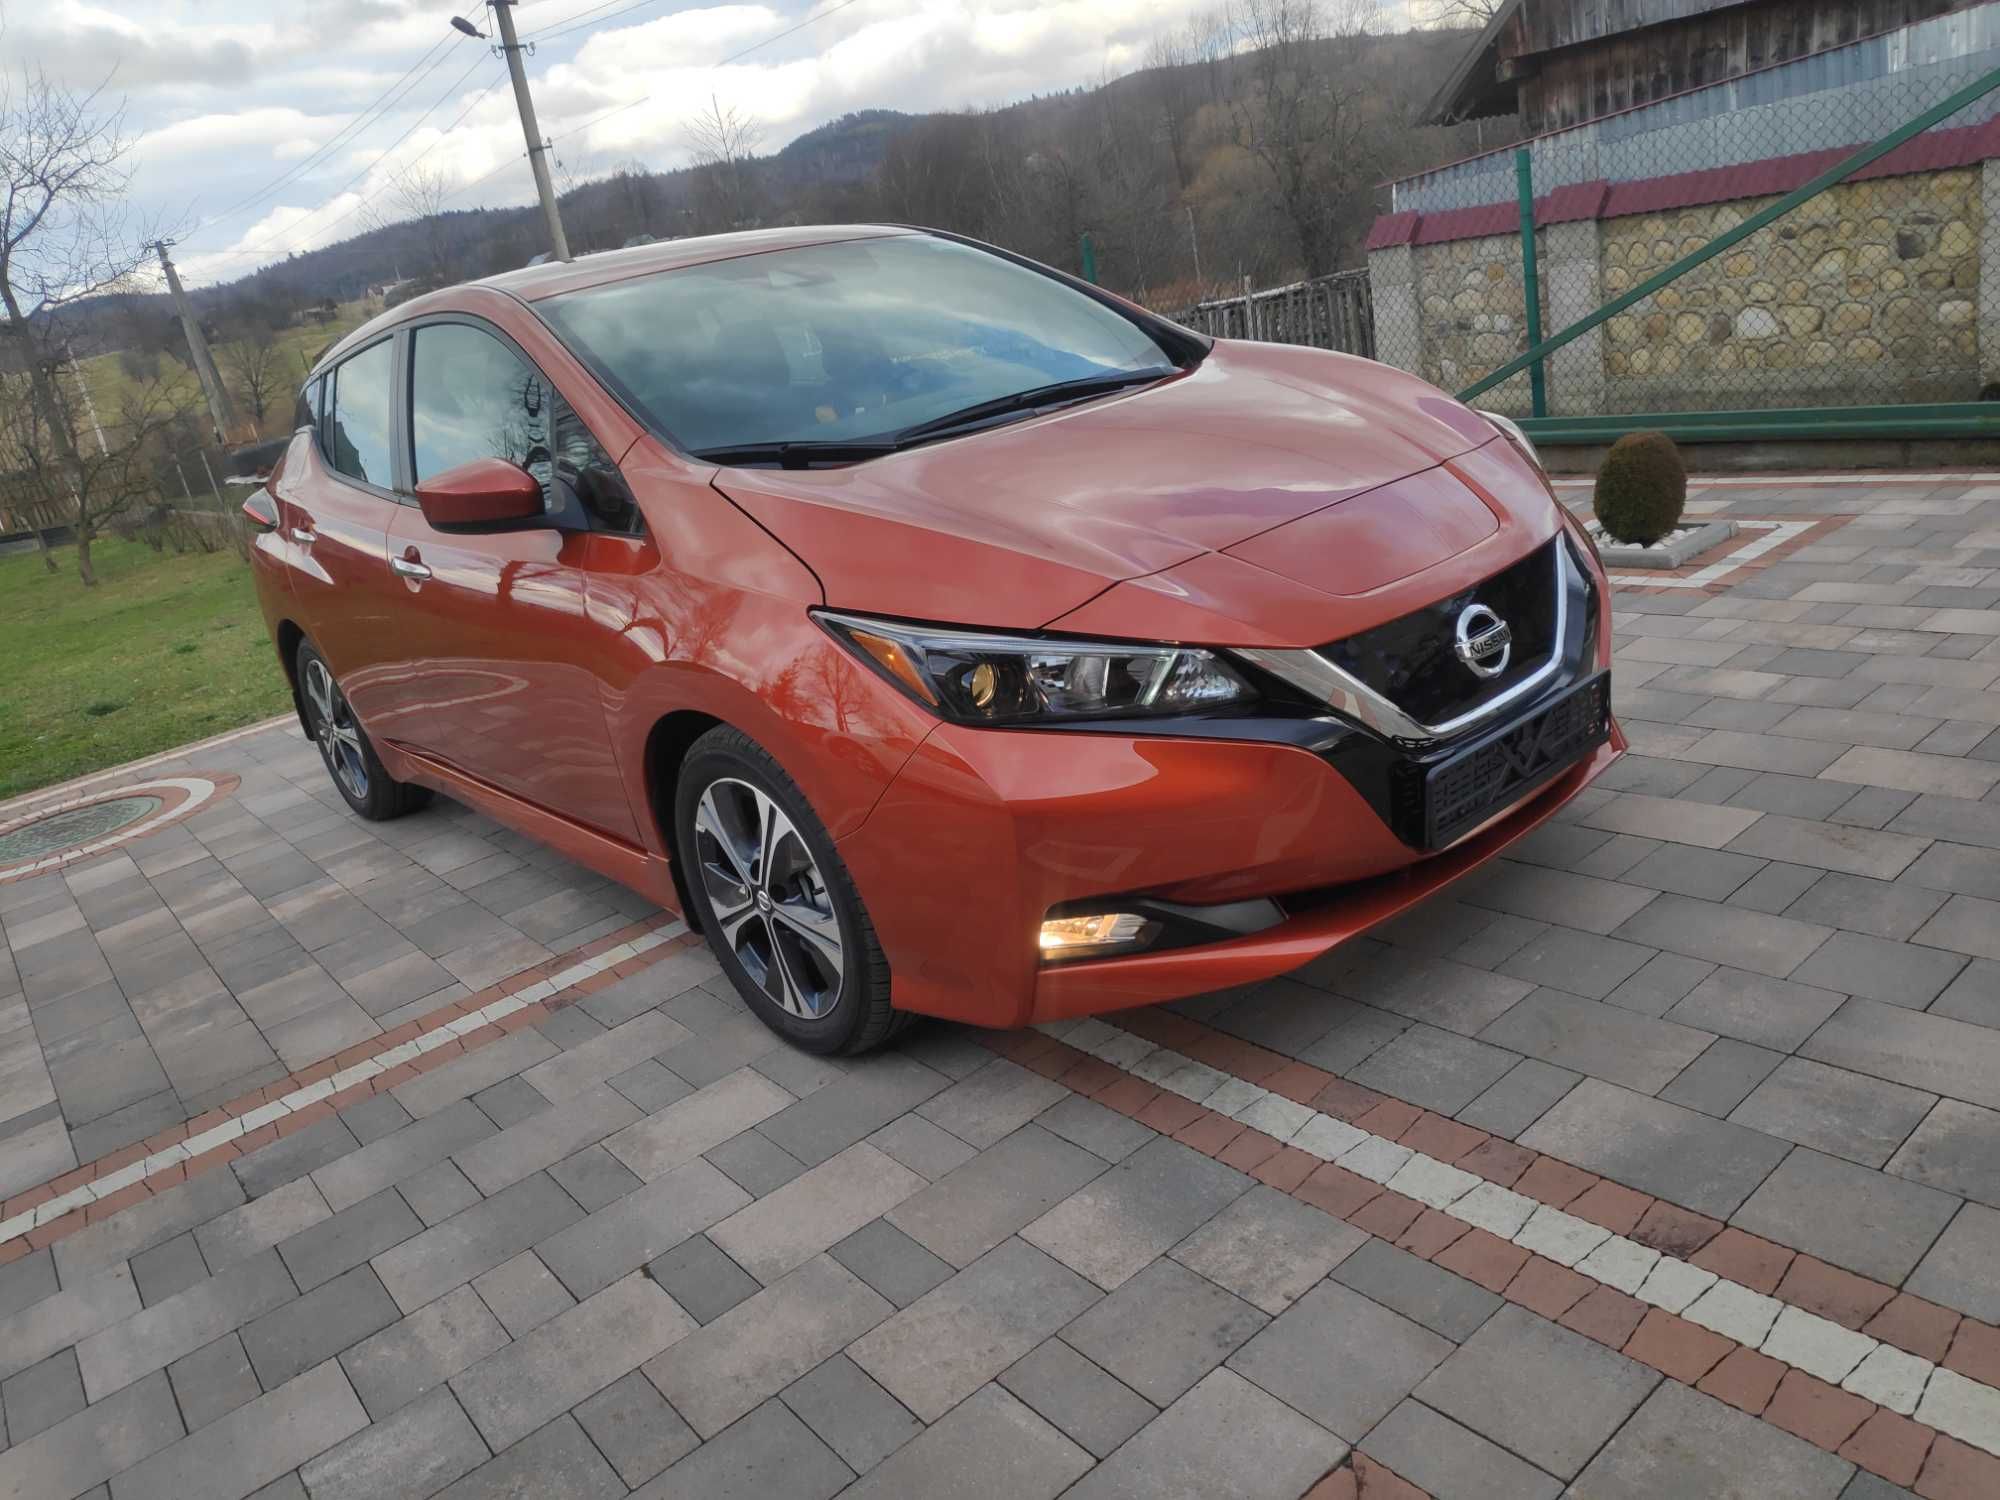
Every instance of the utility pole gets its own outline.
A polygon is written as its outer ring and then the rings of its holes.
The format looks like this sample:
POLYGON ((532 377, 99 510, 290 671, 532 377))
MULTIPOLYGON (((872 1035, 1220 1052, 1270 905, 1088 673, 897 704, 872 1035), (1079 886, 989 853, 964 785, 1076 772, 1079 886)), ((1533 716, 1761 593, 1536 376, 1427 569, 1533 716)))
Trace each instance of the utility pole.
POLYGON ((227 446, 237 428, 237 419, 229 396, 221 380, 199 323, 168 254, 169 241, 162 239, 153 243, 181 321, 196 373, 208 402, 218 445, 227 446))
POLYGON ((65 349, 71 374, 81 394, 100 452, 100 456, 108 456, 108 445, 95 406, 90 388, 71 347, 66 344, 65 349))
POLYGON ((572 259, 561 219, 547 160, 550 147, 541 137, 523 64, 523 49, 517 38, 512 13, 515 0, 489 0, 501 36, 501 49, 509 69, 532 170, 548 229, 554 258, 566 262, 572 259))

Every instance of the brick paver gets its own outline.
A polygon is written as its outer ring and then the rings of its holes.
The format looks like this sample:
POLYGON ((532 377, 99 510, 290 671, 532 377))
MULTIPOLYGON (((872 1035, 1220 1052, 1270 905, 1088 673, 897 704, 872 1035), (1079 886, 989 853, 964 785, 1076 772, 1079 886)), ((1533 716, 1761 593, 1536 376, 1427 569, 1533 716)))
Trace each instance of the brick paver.
POLYGON ((607 952, 644 907, 449 804, 378 830, 335 809, 310 746, 274 731, 196 757, 243 786, 185 823, 54 878, 0 886, 0 1006, 20 1008, 0 1103, 0 1213, 34 1225, 0 1249, 0 1495, 252 1494, 493 1493, 930 1493, 945 1473, 968 1494, 1391 1494, 1720 1493, 1986 1495, 2000 1489, 1999 985, 1989 950, 2000 867, 1998 652, 1969 607, 1886 623, 1839 592, 1942 568, 2000 569, 2000 490, 1804 485, 1694 491, 1738 515, 1862 515, 1718 590, 1620 590, 1618 698, 1634 751, 1568 813, 1440 903, 1274 985, 1111 1018, 1056 1039, 917 1027, 887 1056, 823 1067, 770 1042, 697 947, 607 952), (466 1001, 534 996, 334 1094, 333 1075, 466 1001), (487 974, 481 953, 590 950, 603 968, 487 974), (114 1177, 233 1116, 245 1124, 203 1160, 114 1177), (105 1027, 101 1062, 36 1074, 74 1027, 105 1027), (35 1223, 94 1168, 112 1187, 35 1223), (193 1018, 222 1027, 209 1057, 179 1044, 193 1018), (1894 528, 1870 525, 1868 499, 1897 498, 1894 528))

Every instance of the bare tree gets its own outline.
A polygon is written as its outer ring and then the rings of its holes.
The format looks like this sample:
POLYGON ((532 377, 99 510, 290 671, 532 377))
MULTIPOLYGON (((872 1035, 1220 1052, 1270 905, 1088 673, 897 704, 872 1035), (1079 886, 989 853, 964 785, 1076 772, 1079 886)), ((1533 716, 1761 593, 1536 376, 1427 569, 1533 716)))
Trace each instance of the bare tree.
POLYGON ((1416 8, 1416 14, 1425 24, 1438 29, 1469 28, 1485 29, 1501 9, 1504 0, 1425 0, 1424 4, 1416 8))
POLYGON ((279 349, 269 329, 258 326, 248 326, 241 329, 237 338, 222 349, 222 364, 247 409, 260 436, 269 404, 288 379, 288 373, 282 366, 279 349))
POLYGON ((27 417, 15 413, 15 451, 33 455, 45 502, 57 502, 66 490, 74 499, 80 577, 86 585, 95 583, 89 560, 91 487, 86 459, 56 376, 60 363, 56 321, 64 307, 124 283, 149 255, 145 234, 128 233, 121 201, 128 173, 122 164, 128 148, 120 108, 102 105, 99 90, 69 90, 39 71, 0 77, 0 310, 0 363, 26 374, 27 417))
POLYGON ((1191 132, 1196 102, 1195 54, 1192 27, 1175 29, 1157 35, 1147 49, 1144 66, 1149 72, 1148 91, 1160 117, 1179 192, 1185 193, 1191 185, 1193 172, 1191 132))
POLYGON ((87 587, 96 584, 91 547, 110 524, 131 514, 156 495, 152 466, 162 457, 162 438, 183 421, 190 407, 187 383, 165 375, 128 387, 114 421, 97 440, 79 445, 67 397, 52 369, 44 372, 56 406, 54 423, 47 422, 37 401, 7 400, 0 390, 0 448, 9 458, 5 491, 8 507, 37 517, 64 516, 73 528, 79 576, 87 587))
POLYGON ((657 190, 651 173, 642 161, 631 158, 614 168, 611 175, 612 212, 620 242, 636 236, 654 237, 658 232, 656 225, 657 190))
POLYGON ((1227 64, 1235 49, 1236 39, 1235 20, 1227 6, 1223 5, 1205 12, 1198 13, 1187 22, 1185 33, 1193 62, 1200 66, 1211 103, 1220 103, 1225 96, 1228 77, 1227 64))
POLYGON ((732 105, 725 106, 712 94, 709 108, 686 123, 685 138, 696 167, 698 211, 713 225, 727 230, 746 226, 754 217, 754 190, 749 166, 762 139, 762 125, 732 105))
POLYGON ((1350 195, 1369 185, 1375 156, 1370 136, 1381 116, 1370 108, 1373 83, 1362 60, 1374 7, 1366 0, 1242 0, 1236 15, 1247 79, 1230 99, 1237 144, 1264 168, 1296 240, 1299 259, 1308 278, 1334 270, 1337 216, 1352 207, 1350 195))
POLYGON ((444 207, 454 188, 449 176, 441 169, 413 163, 397 169, 363 217, 371 229, 383 229, 408 222, 414 229, 421 274, 435 286, 454 281, 457 252, 450 225, 444 217, 444 207))

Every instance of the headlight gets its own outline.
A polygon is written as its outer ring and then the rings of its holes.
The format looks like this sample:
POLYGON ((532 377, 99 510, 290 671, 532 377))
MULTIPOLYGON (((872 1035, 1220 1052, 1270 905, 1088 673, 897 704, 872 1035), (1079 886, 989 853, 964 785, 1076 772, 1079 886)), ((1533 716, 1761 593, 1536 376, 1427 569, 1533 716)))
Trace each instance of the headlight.
POLYGON ((1481 410, 1478 414, 1484 418, 1519 449, 1534 467, 1545 472, 1536 448, 1516 422, 1506 416, 1493 412, 1481 410))
POLYGON ((1196 713, 1253 702, 1258 695, 1218 654, 1198 648, 1031 638, 899 623, 821 611, 814 613, 820 624, 909 696, 946 719, 968 724, 997 725, 1196 713))

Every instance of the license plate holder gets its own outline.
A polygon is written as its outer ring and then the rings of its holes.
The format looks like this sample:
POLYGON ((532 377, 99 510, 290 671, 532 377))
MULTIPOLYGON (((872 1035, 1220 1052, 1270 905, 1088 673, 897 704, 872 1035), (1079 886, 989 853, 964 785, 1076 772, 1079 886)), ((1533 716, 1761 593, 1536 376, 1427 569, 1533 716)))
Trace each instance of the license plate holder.
POLYGON ((1610 737, 1610 672, 1595 674, 1528 716, 1500 726, 1427 767, 1423 785, 1423 825, 1426 848, 1442 849, 1498 812, 1568 770, 1610 737))

